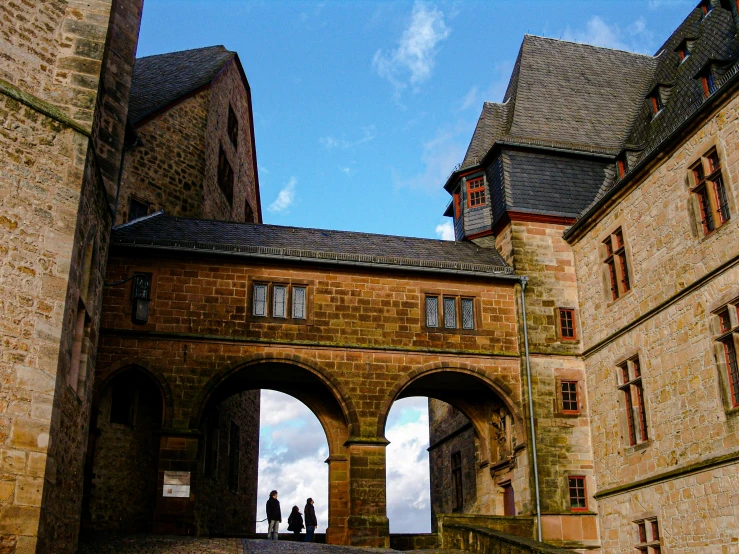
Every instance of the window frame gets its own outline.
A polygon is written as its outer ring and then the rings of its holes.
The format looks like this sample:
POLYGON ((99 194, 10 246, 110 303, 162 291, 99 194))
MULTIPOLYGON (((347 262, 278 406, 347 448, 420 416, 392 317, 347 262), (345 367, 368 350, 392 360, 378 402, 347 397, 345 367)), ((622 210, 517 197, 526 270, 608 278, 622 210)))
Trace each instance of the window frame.
POLYGON ((677 49, 680 60, 681 65, 685 60, 689 58, 691 54, 690 46, 687 39, 684 39, 679 45, 677 49))
POLYGON ((661 112, 664 108, 664 105, 659 88, 655 88, 652 93, 648 97, 651 109, 652 115, 652 119, 656 118, 661 112))
POLYGON ((623 154, 616 158, 616 166, 618 178, 620 179, 624 178, 628 171, 628 161, 625 154, 623 154))
POLYGON ((466 334, 478 334, 481 329, 480 304, 479 297, 465 291, 443 290, 433 289, 433 290, 421 290, 421 327, 428 332, 466 334), (446 327, 444 314, 445 300, 450 300, 454 298, 455 310, 455 327, 446 327), (462 302, 471 301, 473 313, 473 328, 468 328, 463 327, 464 323, 462 302), (435 298, 436 300, 437 314, 437 326, 432 326, 428 325, 428 301, 435 298))
POLYGON ((128 216, 127 221, 129 222, 137 220, 147 216, 152 213, 152 204, 132 194, 129 197, 128 216), (133 207, 134 203, 146 208, 146 214, 142 216, 136 218, 132 218, 133 207))
POLYGON ((739 413, 739 296, 725 303, 711 312, 713 336, 717 365, 720 371, 720 382, 723 383, 726 411, 739 413))
POLYGON ((633 289, 630 268, 629 256, 622 226, 618 226, 612 232, 608 233, 605 239, 601 241, 601 260, 604 267, 606 275, 605 279, 606 289, 611 291, 610 298, 610 302, 615 302, 627 294, 633 289))
MULTIPOLYGON (((560 399, 561 413, 565 415, 580 415, 581 411, 581 404, 580 383, 578 380, 570 379, 563 379, 557 381, 558 394, 560 399), (566 385, 574 385, 574 392, 576 409, 572 410, 565 407, 565 393, 564 386, 566 385)), ((572 394, 573 390, 569 390, 569 394, 572 394)))
POLYGON ((577 331, 576 309, 572 308, 557 307, 557 311, 559 338, 563 341, 577 341, 579 338, 577 331), (570 314, 571 320, 570 319, 572 334, 572 336, 565 336, 563 324, 563 314, 570 314))
POLYGON ((700 217, 698 222, 703 231, 703 237, 710 235, 731 220, 731 211, 729 203, 729 194, 725 183, 721 161, 717 147, 713 146, 689 166, 690 193, 693 198, 693 203, 696 208, 695 214, 700 217))
POLYGON ((485 175, 475 176, 475 177, 466 179, 467 205, 469 209, 481 208, 487 205, 487 194, 485 188, 485 175))
MULTIPOLYGON (((587 482, 587 477, 584 475, 567 475, 568 491, 569 511, 575 513, 589 511, 588 503, 587 482), (583 506, 573 506, 573 487, 572 485, 573 481, 581 481, 582 485, 581 490, 582 490, 582 500, 585 505, 583 506)), ((580 495, 574 498, 577 502, 581 499, 580 495)), ((574 489, 576 492, 580 490, 576 485, 574 489)))
POLYGON ((616 365, 618 391, 622 392, 620 401, 622 414, 621 419, 625 431, 624 435, 629 447, 637 447, 650 443, 650 432, 651 426, 648 421, 646 402, 646 396, 644 392, 642 364, 639 355, 634 355, 622 361, 616 365))
POLYGON ((655 515, 648 515, 632 521, 635 525, 635 535, 636 543, 633 545, 636 551, 646 554, 661 554, 661 539, 662 533, 659 527, 658 517, 655 515))
POLYGON ((312 298, 311 289, 314 284, 313 281, 284 279, 273 279, 259 277, 250 279, 247 285, 246 321, 281 324, 312 325, 312 298), (275 316, 275 287, 285 287, 285 307, 284 316, 275 316), (256 286, 266 286, 265 305, 265 315, 259 315, 255 313, 256 304, 255 299, 256 286), (294 289, 305 289, 303 318, 294 317, 294 304, 295 294, 294 289))
POLYGON ((452 512, 459 512, 464 509, 463 466, 461 449, 450 453, 450 482, 452 490, 452 512))

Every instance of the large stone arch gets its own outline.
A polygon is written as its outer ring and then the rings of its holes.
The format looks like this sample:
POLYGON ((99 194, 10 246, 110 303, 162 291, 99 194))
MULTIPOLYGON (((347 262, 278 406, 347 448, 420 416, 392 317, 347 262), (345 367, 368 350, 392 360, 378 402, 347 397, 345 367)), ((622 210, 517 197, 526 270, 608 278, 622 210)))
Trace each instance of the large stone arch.
MULTIPOLYGON (((348 436, 353 436, 359 429, 359 419, 357 411, 351 398, 339 381, 328 371, 323 368, 313 360, 293 354, 268 353, 270 354, 255 354, 244 357, 236 364, 226 368, 214 374, 200 390, 194 401, 189 423, 191 429, 198 429, 201 424, 205 412, 219 388, 245 370, 252 367, 269 364, 288 366, 302 370, 316 378, 330 394, 339 410, 347 428, 348 436)), ((293 396, 305 404, 316 416, 327 431, 326 422, 322 412, 311 398, 297 390, 282 389, 278 387, 267 387, 293 396)), ((254 388, 260 388, 256 382, 254 388)))
POLYGON ((93 408, 97 406, 101 395, 112 380, 123 372, 132 370, 144 374, 151 379, 153 383, 157 386, 162 396, 162 404, 163 408, 162 419, 162 427, 171 427, 174 410, 174 398, 171 388, 165 375, 157 368, 148 364, 145 362, 136 358, 127 358, 110 365, 101 371, 96 378, 93 387, 93 400, 92 404, 93 408))
POLYGON ((517 425, 523 421, 523 415, 520 408, 513 399, 517 394, 508 384, 499 380, 492 379, 485 370, 468 363, 431 362, 418 367, 402 375, 390 391, 378 414, 377 429, 377 437, 384 437, 385 427, 388 415, 395 401, 402 397, 403 392, 420 379, 433 374, 442 373, 456 373, 466 375, 476 379, 489 388, 505 405, 513 417, 517 425))

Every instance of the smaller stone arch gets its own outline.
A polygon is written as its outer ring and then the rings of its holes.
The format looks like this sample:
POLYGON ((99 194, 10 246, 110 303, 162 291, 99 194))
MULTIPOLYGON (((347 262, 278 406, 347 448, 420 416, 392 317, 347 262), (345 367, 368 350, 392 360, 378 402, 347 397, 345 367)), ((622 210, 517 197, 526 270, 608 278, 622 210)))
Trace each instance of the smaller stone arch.
MULTIPOLYGON (((194 401, 189 423, 191 429, 198 429, 207 407, 213 396, 221 385, 240 372, 249 367, 272 363, 293 366, 305 370, 320 381, 336 402, 341 411, 351 437, 359 428, 359 417, 350 397, 344 388, 334 376, 314 360, 293 354, 269 353, 271 354, 254 354, 244 357, 239 363, 224 369, 213 375, 201 389, 194 401)), ((300 398, 296 395, 298 399, 305 403, 304 398, 300 398)))
POLYGON ((93 387, 93 400, 92 405, 94 410, 98 404, 100 399, 100 395, 104 392, 109 383, 117 376, 124 372, 132 370, 137 371, 146 375, 155 383, 161 393, 163 410, 162 417, 162 427, 171 427, 173 415, 174 404, 173 395, 170 387, 165 375, 158 369, 142 361, 135 358, 128 358, 119 361, 102 370, 96 378, 93 387))
POLYGON ((377 429, 377 437, 384 437, 385 427, 390 410, 395 401, 402 395, 403 391, 410 387, 413 383, 424 377, 438 373, 457 373, 470 376, 479 380, 488 387, 501 400, 512 416, 517 426, 521 426, 523 420, 521 411, 513 400, 515 393, 509 385, 490 378, 484 370, 469 363, 458 363, 432 362, 418 367, 406 373, 395 383, 378 414, 377 429))

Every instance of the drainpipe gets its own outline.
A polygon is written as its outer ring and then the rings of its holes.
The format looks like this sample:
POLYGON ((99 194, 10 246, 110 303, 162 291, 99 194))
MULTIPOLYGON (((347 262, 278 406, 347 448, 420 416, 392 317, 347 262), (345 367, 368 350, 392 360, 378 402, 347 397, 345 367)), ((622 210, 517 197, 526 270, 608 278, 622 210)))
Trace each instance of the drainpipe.
POLYGON ((127 122, 126 127, 126 131, 124 135, 124 144, 122 149, 119 169, 116 186, 116 193, 113 214, 112 228, 116 227, 116 221, 124 167, 125 156, 128 151, 143 144, 135 130, 131 124, 127 122), (131 139, 132 136, 134 142, 128 142, 127 139, 131 139))
POLYGON ((529 351, 527 320, 526 314, 525 291, 528 279, 528 276, 521 276, 520 280, 521 286, 521 297, 523 317, 524 341, 526 367, 529 411, 530 415, 531 440, 535 489, 537 530, 538 541, 542 542, 542 532, 539 483, 536 440, 535 429, 535 421, 533 405, 532 379, 531 375, 529 351))

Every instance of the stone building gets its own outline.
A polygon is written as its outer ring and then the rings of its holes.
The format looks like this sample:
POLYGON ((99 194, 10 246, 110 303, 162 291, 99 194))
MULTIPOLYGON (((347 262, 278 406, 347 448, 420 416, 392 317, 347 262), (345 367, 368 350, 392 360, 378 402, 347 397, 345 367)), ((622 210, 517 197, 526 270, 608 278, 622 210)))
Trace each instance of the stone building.
MULTIPOLYGON (((703 548, 734 549, 739 533, 736 488, 738 440, 735 417, 739 400, 737 357, 737 242, 734 229, 739 188, 736 147, 736 98, 739 49, 736 2, 711 0, 699 3, 653 57, 526 35, 503 104, 485 103, 465 158, 445 184, 453 199, 445 214, 453 217, 457 239, 492 241, 518 274, 531 277, 526 291, 537 417, 546 409, 551 417, 536 421, 541 491, 558 491, 556 504, 542 500, 543 540, 575 538, 572 527, 552 523, 551 512, 598 513, 600 543, 604 552, 694 552, 703 548), (558 444, 561 434, 578 433, 578 452, 558 444)), ((455 453, 470 450, 472 438, 459 433, 464 422, 431 404, 431 430, 437 445, 448 439, 453 451, 432 459, 432 503, 446 510, 456 493, 445 481, 455 453)), ((480 514, 479 500, 466 497, 460 511, 480 514)), ((475 459, 462 456, 462 478, 475 459)))

